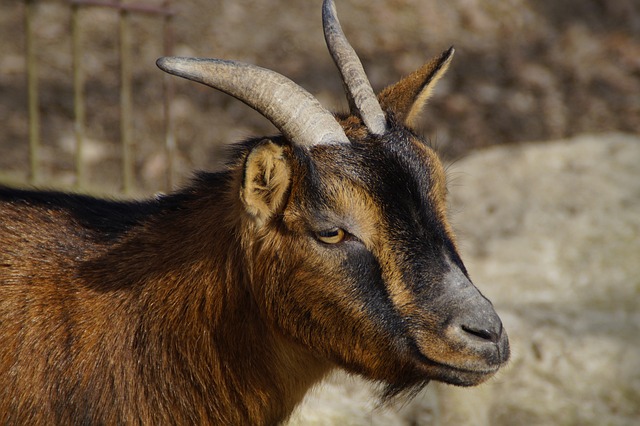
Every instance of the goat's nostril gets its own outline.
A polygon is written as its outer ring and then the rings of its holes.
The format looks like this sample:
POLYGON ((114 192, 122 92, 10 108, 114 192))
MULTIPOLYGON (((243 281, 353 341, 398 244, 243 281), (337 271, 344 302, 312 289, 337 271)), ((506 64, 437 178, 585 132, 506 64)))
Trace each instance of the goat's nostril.
POLYGON ((463 331, 474 336, 479 338, 485 340, 495 343, 499 341, 499 336, 496 332, 486 329, 479 329, 463 325, 461 327, 463 331))

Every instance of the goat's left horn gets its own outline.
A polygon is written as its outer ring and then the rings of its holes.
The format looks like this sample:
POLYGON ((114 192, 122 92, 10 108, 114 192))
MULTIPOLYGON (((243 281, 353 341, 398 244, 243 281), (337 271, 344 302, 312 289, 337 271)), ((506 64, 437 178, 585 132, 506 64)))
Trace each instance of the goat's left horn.
POLYGON ((337 17, 334 0, 324 0, 323 7, 323 26, 326 43, 332 57, 340 72, 346 91, 351 113, 359 115, 371 133, 380 135, 385 133, 387 126, 385 115, 380 105, 356 53, 346 38, 337 17))
POLYGON ((335 143, 350 143, 343 129, 332 114, 327 110, 307 91, 289 79, 271 70, 240 62, 217 59, 162 57, 155 62, 159 68, 168 73, 201 83, 226 93, 244 102, 270 120, 282 133, 285 137, 293 143, 304 146, 335 143))

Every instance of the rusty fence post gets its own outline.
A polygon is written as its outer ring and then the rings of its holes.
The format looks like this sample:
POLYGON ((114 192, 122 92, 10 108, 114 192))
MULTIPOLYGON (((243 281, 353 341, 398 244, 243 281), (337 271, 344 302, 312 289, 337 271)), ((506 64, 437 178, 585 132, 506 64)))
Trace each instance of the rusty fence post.
MULTIPOLYGON (((163 78, 163 100, 164 122, 165 146, 165 153, 167 165, 166 174, 166 190, 171 191, 175 185, 175 156, 176 146, 174 124, 171 104, 174 94, 174 77, 164 73, 163 78)), ((170 13, 170 0, 164 0, 163 5, 167 13, 164 14, 163 25, 163 44, 164 56, 169 56, 173 55, 173 13, 170 13)))
POLYGON ((71 23, 72 31, 72 57, 73 77, 74 99, 74 116, 75 148, 75 156, 74 160, 75 168, 75 182, 76 188, 81 189, 85 183, 85 169, 83 159, 83 149, 85 133, 84 72, 81 59, 82 45, 82 39, 80 25, 80 6, 76 3, 72 3, 72 19, 71 23))
MULTIPOLYGON (((132 76, 130 50, 130 15, 128 10, 124 7, 119 7, 119 46, 120 68, 120 133, 122 149, 122 190, 125 194, 129 194, 133 191, 135 172, 135 163, 133 142, 132 135, 132 121, 133 107, 131 77, 132 76)), ((122 4, 124 0, 119 0, 122 4)))
POLYGON ((34 14, 35 0, 25 0, 25 28, 27 79, 28 122, 29 152, 29 183, 36 184, 39 180, 39 157, 40 135, 39 98, 38 93, 38 70, 37 61, 35 53, 36 50, 32 25, 34 14))

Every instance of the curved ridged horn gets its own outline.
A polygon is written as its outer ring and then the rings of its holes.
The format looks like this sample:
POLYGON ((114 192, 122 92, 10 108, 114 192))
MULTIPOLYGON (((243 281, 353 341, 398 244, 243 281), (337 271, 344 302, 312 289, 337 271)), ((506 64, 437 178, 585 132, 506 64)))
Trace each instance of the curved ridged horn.
POLYGON ((159 68, 168 73, 201 83, 226 93, 240 100, 254 109, 272 122, 290 142, 304 146, 312 146, 317 144, 350 143, 342 128, 331 113, 327 110, 307 91, 289 79, 273 71, 245 63, 216 59, 161 57, 155 62, 159 68))
POLYGON ((337 17, 334 0, 324 0, 323 7, 323 26, 326 43, 331 55, 339 70, 345 87, 350 108, 352 114, 359 115, 371 133, 379 135, 385 133, 387 125, 386 119, 360 61, 356 53, 346 38, 337 17))

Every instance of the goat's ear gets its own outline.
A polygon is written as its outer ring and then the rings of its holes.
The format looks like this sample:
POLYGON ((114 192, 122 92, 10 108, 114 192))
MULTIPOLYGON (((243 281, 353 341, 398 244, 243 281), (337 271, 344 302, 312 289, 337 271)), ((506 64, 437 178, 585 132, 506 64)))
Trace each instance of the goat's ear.
POLYGON ((264 222, 277 212, 283 202, 289 186, 291 173, 289 164, 284 152, 284 148, 265 138, 251 150, 245 160, 243 181, 240 196, 247 212, 255 219, 258 226, 262 226, 264 222))
POLYGON ((448 68, 454 53, 453 46, 438 57, 434 58, 416 71, 401 80, 397 83, 386 88, 378 95, 379 102, 384 111, 391 114, 398 120, 403 123, 408 127, 413 128, 421 111, 432 93, 437 82, 444 74, 448 68))

